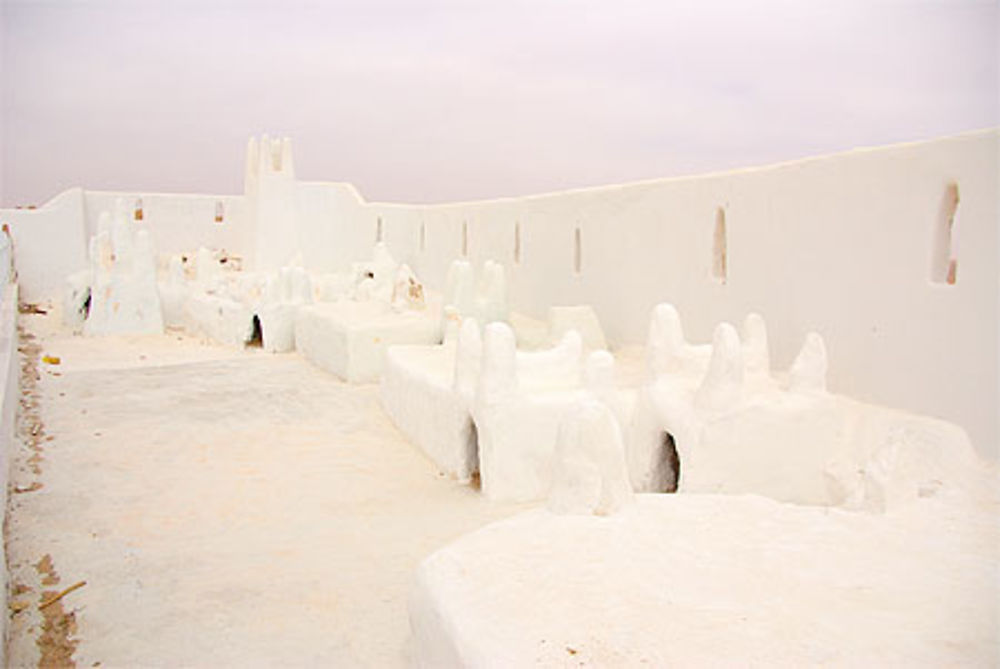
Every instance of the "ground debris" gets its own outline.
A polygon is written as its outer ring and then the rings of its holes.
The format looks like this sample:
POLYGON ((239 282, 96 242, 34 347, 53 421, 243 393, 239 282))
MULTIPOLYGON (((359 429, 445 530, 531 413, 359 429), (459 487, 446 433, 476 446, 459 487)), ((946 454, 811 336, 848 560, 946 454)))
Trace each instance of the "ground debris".
POLYGON ((57 602, 70 593, 86 585, 86 581, 79 581, 43 601, 39 605, 39 610, 44 609, 57 602))
POLYGON ((43 610, 43 617, 42 631, 36 643, 41 653, 38 667, 43 668, 57 668, 74 667, 75 663, 72 658, 77 646, 78 641, 70 637, 78 631, 74 612, 67 613, 63 611, 61 604, 43 610))
POLYGON ((30 602, 23 600, 13 600, 8 603, 8 607, 12 615, 19 613, 24 610, 31 606, 30 602))
MULTIPOLYGON (((72 638, 77 632, 76 612, 63 609, 63 597, 84 585, 82 581, 60 591, 44 589, 59 585, 60 579, 50 555, 46 554, 28 567, 29 560, 24 561, 25 568, 36 574, 11 573, 12 587, 8 610, 11 635, 20 635, 28 641, 33 640, 38 650, 37 667, 75 667, 73 656, 79 641, 72 638)), ((19 323, 20 382, 21 395, 17 415, 17 436, 23 454, 28 455, 14 470, 29 480, 11 480, 11 508, 24 502, 13 500, 13 495, 34 492, 44 487, 40 479, 45 443, 52 439, 46 433, 41 410, 40 366, 42 361, 42 348, 36 337, 19 323)), ((34 305, 20 305, 20 313, 39 314, 47 313, 34 305)), ((21 646, 19 658, 12 666, 25 666, 23 662, 32 656, 21 646)), ((58 359, 47 355, 46 364, 58 364, 58 359)), ((8 563, 15 567, 7 544, 8 563)), ((8 645, 8 661, 14 657, 8 645)), ((34 665, 37 660, 31 659, 28 664, 34 665)))
POLYGON ((41 379, 38 370, 41 348, 32 335, 19 325, 18 329, 21 345, 18 350, 22 353, 21 370, 21 385, 22 397, 17 418, 19 429, 28 448, 35 452, 36 456, 27 460, 34 475, 41 475, 41 459, 37 455, 43 451, 41 444, 46 436, 39 410, 39 391, 36 383, 41 379))
MULTIPOLYGON (((71 667, 75 666, 72 656, 79 641, 70 637, 78 631, 74 611, 66 612, 63 608, 61 600, 65 595, 83 586, 85 582, 81 581, 61 591, 44 591, 38 609, 42 615, 41 632, 35 642, 40 652, 39 667, 71 667)), ((35 565, 35 569, 42 578, 43 585, 57 584, 60 579, 55 569, 50 555, 46 554, 35 565)))
POLYGON ((54 568, 51 556, 47 553, 34 565, 37 573, 41 576, 43 585, 54 585, 59 583, 59 577, 54 568))
POLYGON ((47 310, 40 308, 37 304, 31 303, 23 302, 18 305, 19 314, 35 314, 44 315, 48 313, 47 310))
POLYGON ((15 494, 20 494, 33 492, 43 488, 43 484, 37 481, 36 481, 25 487, 18 486, 14 486, 12 492, 15 494))

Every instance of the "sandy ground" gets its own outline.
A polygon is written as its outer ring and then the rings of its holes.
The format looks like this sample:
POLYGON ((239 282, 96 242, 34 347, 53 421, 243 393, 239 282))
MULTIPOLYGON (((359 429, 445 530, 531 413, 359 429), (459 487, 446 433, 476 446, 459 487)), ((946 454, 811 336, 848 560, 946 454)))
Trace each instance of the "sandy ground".
POLYGON ((80 667, 191 666, 398 666, 407 664, 409 636, 406 602, 419 560, 456 537, 527 507, 488 503, 475 491, 446 479, 398 433, 379 408, 377 386, 348 386, 297 357, 216 347, 185 336, 81 338, 60 331, 55 316, 21 316, 41 355, 60 356, 59 365, 38 362, 36 388, 23 405, 20 451, 14 456, 8 534, 13 600, 27 606, 11 616, 10 666, 36 666, 40 659, 61 665, 69 655, 80 667), (86 583, 40 613, 36 603, 82 581, 86 583))

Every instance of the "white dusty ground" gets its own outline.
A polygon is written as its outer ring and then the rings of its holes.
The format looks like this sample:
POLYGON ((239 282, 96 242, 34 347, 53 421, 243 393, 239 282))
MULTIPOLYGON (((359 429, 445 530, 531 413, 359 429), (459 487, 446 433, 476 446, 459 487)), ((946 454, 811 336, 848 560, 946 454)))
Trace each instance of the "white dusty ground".
MULTIPOLYGON (((37 602, 41 590, 59 590, 83 579, 87 583, 61 601, 66 613, 75 613, 76 666, 134 667, 139 666, 396 666, 408 664, 407 598, 420 560, 460 535, 526 507, 489 503, 475 491, 445 478, 395 430, 378 405, 377 385, 349 386, 292 354, 280 355, 223 348, 180 336, 85 338, 60 334, 52 316, 21 316, 28 329, 38 333, 43 352, 61 357, 59 366, 40 363, 41 475, 32 474, 26 448, 15 456, 12 485, 22 491, 38 480, 43 488, 13 495, 8 538, 15 601, 37 602), (42 587, 35 564, 48 553, 61 582, 42 587)), ((37 665, 40 615, 34 605, 12 616, 11 666, 37 665)))

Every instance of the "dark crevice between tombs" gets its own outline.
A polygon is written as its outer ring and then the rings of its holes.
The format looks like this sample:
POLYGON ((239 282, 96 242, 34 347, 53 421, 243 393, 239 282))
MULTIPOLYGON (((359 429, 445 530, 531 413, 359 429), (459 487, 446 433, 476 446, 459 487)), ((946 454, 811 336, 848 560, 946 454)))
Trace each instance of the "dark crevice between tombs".
POLYGON ((261 324, 258 316, 255 314, 252 320, 252 330, 250 336, 245 342, 245 347, 250 348, 262 348, 263 343, 262 330, 261 324))

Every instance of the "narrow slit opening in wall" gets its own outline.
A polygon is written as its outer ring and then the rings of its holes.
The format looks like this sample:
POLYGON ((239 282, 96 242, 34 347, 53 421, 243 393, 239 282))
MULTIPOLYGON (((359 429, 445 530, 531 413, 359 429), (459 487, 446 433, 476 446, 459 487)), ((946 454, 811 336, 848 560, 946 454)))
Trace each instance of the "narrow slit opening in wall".
POLYGON ((668 493, 676 493, 679 485, 681 470, 681 465, 675 442, 673 435, 669 432, 664 431, 661 435, 660 454, 662 473, 659 492, 668 493))
POLYGON ((376 226, 376 243, 384 242, 383 221, 381 217, 377 217, 376 226))
POLYGON ((468 225, 467 221, 463 221, 462 225, 461 248, 461 253, 462 257, 468 257, 468 225))
POLYGON ((481 490, 481 477, 478 442, 478 431, 475 421, 470 420, 470 430, 467 444, 469 461, 471 465, 470 470, 470 479, 469 484, 472 489, 481 490))
POLYGON ((722 207, 718 207, 716 213, 713 240, 712 276, 721 283, 726 283, 727 277, 727 232, 725 211, 722 207))
POLYGON ((574 231, 574 270, 576 274, 580 274, 582 269, 582 255, 581 232, 580 228, 578 226, 574 231))
POLYGON ((134 220, 139 221, 144 220, 143 201, 141 197, 135 200, 134 209, 134 220))
POLYGON ((932 282, 954 285, 957 279, 957 255, 955 251, 956 216, 960 198, 958 184, 952 181, 947 186, 941 200, 935 225, 932 252, 931 277, 932 282))
POLYGON ((521 261, 521 229, 520 222, 516 221, 514 229, 514 242, 513 255, 514 263, 519 265, 521 261))
POLYGON ((419 250, 422 252, 426 250, 426 227, 424 222, 421 222, 419 234, 419 250))
POLYGON ((245 347, 252 348, 261 348, 263 343, 262 330, 261 324, 258 315, 254 314, 252 321, 252 328, 250 336, 245 342, 245 347))
POLYGON ((222 223, 224 220, 224 206, 223 202, 219 201, 215 205, 214 221, 217 223, 222 223))

